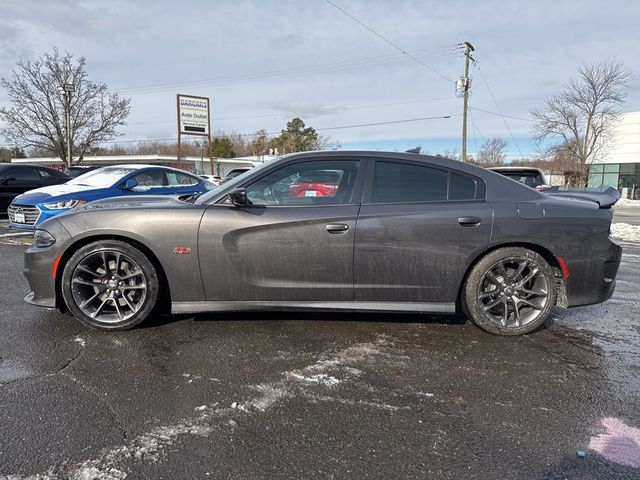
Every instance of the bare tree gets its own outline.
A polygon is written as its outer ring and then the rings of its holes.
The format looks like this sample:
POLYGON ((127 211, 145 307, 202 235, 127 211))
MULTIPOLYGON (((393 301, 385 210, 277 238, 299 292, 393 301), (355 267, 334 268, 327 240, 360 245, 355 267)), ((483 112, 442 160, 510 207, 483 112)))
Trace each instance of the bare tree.
POLYGON ((624 103, 626 96, 626 88, 631 78, 631 73, 622 63, 615 61, 605 61, 589 65, 585 64, 578 68, 578 78, 570 81, 561 92, 546 100, 543 106, 532 110, 531 114, 535 122, 533 126, 536 140, 540 142, 547 138, 558 139, 565 150, 577 160, 581 167, 583 180, 586 173, 586 167, 597 158, 602 149, 606 147, 612 131, 612 124, 620 117, 620 106, 624 103))
POLYGON ((64 117, 64 100, 60 98, 59 88, 66 84, 73 84, 75 91, 71 94, 70 105, 72 155, 81 163, 86 152, 103 142, 111 140, 117 136, 116 128, 123 125, 129 113, 130 100, 121 98, 115 93, 109 93, 106 84, 89 80, 85 69, 86 61, 83 56, 75 60, 69 53, 61 54, 55 47, 52 53, 46 53, 36 61, 19 60, 10 80, 4 79, 0 80, 0 85, 6 89, 11 102, 11 108, 0 108, 0 118, 6 123, 1 132, 10 144, 55 153, 70 166, 73 159, 67 158, 67 149, 64 117))
POLYGON ((250 142, 249 147, 250 153, 251 155, 260 156, 265 155, 269 152, 270 138, 266 130, 262 129, 257 131, 255 135, 250 142))
POLYGON ((503 138, 490 138, 482 144, 477 157, 477 163, 483 166, 497 166, 503 164, 506 158, 506 154, 504 152, 508 145, 508 144, 503 138))
POLYGON ((339 140, 335 139, 328 135, 324 134, 319 134, 318 139, 318 150, 342 150, 342 144, 339 140))

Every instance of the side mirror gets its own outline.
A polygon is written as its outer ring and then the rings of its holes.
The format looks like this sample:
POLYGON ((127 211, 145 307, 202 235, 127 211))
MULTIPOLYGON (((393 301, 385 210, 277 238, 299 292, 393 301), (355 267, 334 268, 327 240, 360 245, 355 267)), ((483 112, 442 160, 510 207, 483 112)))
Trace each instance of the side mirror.
POLYGON ((242 207, 246 206, 248 202, 247 201, 246 188, 237 188, 228 193, 228 196, 230 200, 235 206, 242 207))
POLYGON ((128 179, 125 183, 124 187, 122 188, 125 190, 131 190, 134 188, 138 186, 138 182, 132 179, 128 179))
POLYGON ((0 178, 0 184, 6 185, 11 181, 16 181, 16 178, 14 177, 4 177, 0 178))

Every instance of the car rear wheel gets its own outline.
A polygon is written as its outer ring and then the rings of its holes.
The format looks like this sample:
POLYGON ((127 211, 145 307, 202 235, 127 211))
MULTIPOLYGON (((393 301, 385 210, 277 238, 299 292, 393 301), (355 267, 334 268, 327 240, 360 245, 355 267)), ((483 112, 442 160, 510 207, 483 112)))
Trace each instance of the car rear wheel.
POLYGON ((141 323, 153 312, 158 300, 159 282, 157 273, 153 265, 142 251, 125 242, 112 240, 100 242, 95 242, 84 246, 74 253, 64 268, 62 279, 62 294, 67 307, 82 323, 97 329, 122 330, 131 328, 141 323))
POLYGON ((546 321, 556 301, 555 276, 553 270, 545 259, 537 253, 528 249, 519 247, 506 247, 491 252, 484 257, 474 266, 467 279, 463 292, 464 311, 475 324, 484 330, 494 334, 505 335, 516 335, 528 333, 535 330, 546 321))

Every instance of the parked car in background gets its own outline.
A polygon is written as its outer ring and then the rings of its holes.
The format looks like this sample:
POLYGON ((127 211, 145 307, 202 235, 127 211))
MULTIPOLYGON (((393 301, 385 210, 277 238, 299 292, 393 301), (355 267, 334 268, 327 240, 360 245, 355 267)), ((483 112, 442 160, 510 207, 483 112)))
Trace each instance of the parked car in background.
POLYGON ((289 197, 332 197, 336 195, 339 183, 342 175, 342 171, 314 171, 305 173, 296 179, 289 187, 289 197))
POLYGON ((63 173, 52 168, 34 165, 14 164, 0 164, 0 213, 6 214, 8 208, 15 197, 27 191, 41 187, 61 184, 70 180, 70 177, 63 173))
POLYGON ((234 310, 353 310, 464 314, 481 328, 495 334, 514 335, 531 332, 544 323, 554 306, 569 307, 603 302, 612 295, 623 249, 609 237, 613 205, 620 196, 614 189, 579 193, 581 200, 542 193, 490 171, 465 163, 432 156, 387 152, 334 151, 292 154, 259 166, 189 202, 149 195, 134 203, 125 198, 97 201, 40 224, 32 245, 25 253, 25 273, 31 290, 24 300, 45 307, 68 308, 83 324, 100 329, 130 329, 166 306, 176 313, 234 310), (326 197, 292 195, 292 185, 313 172, 341 172, 336 194, 326 197))
POLYGON ((222 180, 222 183, 225 183, 231 180, 236 177, 245 173, 250 170, 251 170, 252 167, 248 167, 244 168, 239 168, 231 170, 222 180))
POLYGON ((223 179, 219 176, 215 175, 201 174, 199 177, 208 181, 213 184, 217 186, 221 184, 223 179))
POLYGON ((548 184, 544 174, 541 169, 530 167, 491 167, 490 170, 497 172, 503 175, 526 185, 539 191, 544 191, 549 189, 550 185, 548 184))
POLYGON ((64 184, 35 189, 16 197, 8 208, 10 227, 30 230, 47 219, 85 203, 100 199, 120 196, 157 195, 189 196, 205 192, 216 187, 207 181, 184 171, 172 168, 147 165, 123 165, 99 168, 70 180, 64 184))
POLYGON ((84 174, 97 169, 101 167, 96 166, 74 165, 65 169, 65 173, 69 176, 73 178, 84 174))

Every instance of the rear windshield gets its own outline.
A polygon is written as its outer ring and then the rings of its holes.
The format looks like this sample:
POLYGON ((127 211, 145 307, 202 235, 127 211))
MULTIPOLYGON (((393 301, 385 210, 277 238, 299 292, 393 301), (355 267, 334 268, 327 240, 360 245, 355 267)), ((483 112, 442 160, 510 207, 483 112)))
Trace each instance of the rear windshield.
POLYGON ((541 185, 543 185, 543 180, 540 174, 536 172, 506 172, 500 171, 501 174, 507 177, 529 186, 534 187, 541 185))

